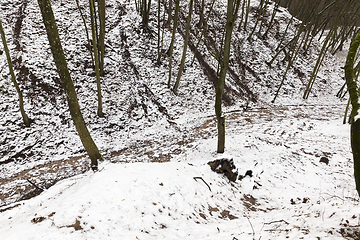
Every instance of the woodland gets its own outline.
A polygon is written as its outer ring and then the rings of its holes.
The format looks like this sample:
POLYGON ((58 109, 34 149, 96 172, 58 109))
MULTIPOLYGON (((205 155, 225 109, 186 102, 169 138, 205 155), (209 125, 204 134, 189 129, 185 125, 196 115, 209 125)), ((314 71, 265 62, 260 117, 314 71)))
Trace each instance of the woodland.
POLYGON ((113 238, 138 239, 175 239, 299 239, 308 236, 312 239, 360 239, 360 215, 359 203, 360 183, 360 129, 358 76, 360 72, 359 49, 360 3, 356 0, 230 0, 224 1, 206 0, 36 0, 0 1, 0 93, 2 101, 0 105, 0 215, 0 233, 7 239, 37 239, 36 229, 46 230, 41 237, 51 239, 109 239, 113 238), (230 169, 222 170, 212 160, 230 163, 230 169), (119 208, 124 218, 115 219, 110 213, 119 208), (96 223, 95 207, 106 215, 96 223), (13 231, 17 227, 26 227, 24 235, 13 231), (123 232, 116 231, 114 227, 133 218, 122 226, 123 232), (71 198, 61 214, 61 202, 71 198), (114 182, 122 182, 121 188, 115 190, 114 182), (122 208, 116 199, 121 199, 127 206, 122 208), (229 178, 226 171, 236 175, 229 178), (97 192, 104 192, 102 200, 97 192))

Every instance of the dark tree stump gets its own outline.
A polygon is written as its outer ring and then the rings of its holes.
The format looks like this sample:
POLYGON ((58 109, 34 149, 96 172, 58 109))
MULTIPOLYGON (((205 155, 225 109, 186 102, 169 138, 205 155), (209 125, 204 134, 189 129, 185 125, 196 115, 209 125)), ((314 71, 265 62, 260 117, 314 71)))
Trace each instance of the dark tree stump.
POLYGON ((208 163, 210 166, 212 171, 217 172, 215 173, 223 174, 231 181, 235 182, 237 178, 238 174, 237 170, 233 162, 233 159, 227 159, 223 158, 225 159, 220 159, 208 162, 208 163))

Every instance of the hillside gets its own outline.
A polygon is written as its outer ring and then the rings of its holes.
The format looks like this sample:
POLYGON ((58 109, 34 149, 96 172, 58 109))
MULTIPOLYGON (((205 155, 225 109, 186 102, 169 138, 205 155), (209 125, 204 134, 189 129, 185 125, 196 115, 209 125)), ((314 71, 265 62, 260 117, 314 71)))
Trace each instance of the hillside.
MULTIPOLYGON (((336 239, 351 234, 346 227, 358 225, 359 207, 353 179, 348 125, 341 125, 346 102, 335 97, 343 82, 344 50, 335 56, 327 55, 309 99, 303 100, 302 95, 321 47, 316 40, 309 50, 301 54, 291 68, 276 103, 271 103, 286 67, 285 55, 280 55, 271 68, 266 64, 274 54, 279 38, 291 16, 283 7, 276 16, 276 26, 265 40, 258 33, 248 42, 245 31, 234 31, 230 64, 224 96, 227 135, 225 156, 216 154, 216 135, 214 105, 217 63, 203 44, 191 66, 197 30, 198 15, 194 14, 192 31, 185 68, 177 97, 167 88, 168 58, 166 52, 172 35, 168 28, 164 33, 164 52, 161 66, 156 65, 157 52, 156 21, 155 11, 151 14, 150 32, 143 32, 134 2, 111 0, 107 1, 107 20, 105 68, 106 73, 102 80, 103 101, 105 118, 96 117, 96 83, 88 50, 84 26, 74 1, 52 1, 53 7, 64 49, 86 123, 105 160, 97 173, 89 171, 89 160, 72 123, 63 91, 54 66, 45 31, 36 1, 17 0, 0 3, 1 15, 18 79, 25 96, 25 109, 34 121, 30 128, 24 128, 18 108, 16 91, 10 83, 5 54, 0 54, 0 95, 3 100, 0 104, 0 196, 1 200, 0 233, 6 239, 117 239, 252 239, 255 232, 256 239, 315 237, 336 239), (221 175, 212 172, 206 162, 223 157, 233 158, 240 174, 252 169, 254 177, 231 183, 221 175), (318 162, 322 156, 330 159, 329 165, 318 162), (28 180, 46 191, 41 191, 32 185, 28 180)), ((213 29, 207 36, 208 41, 219 42, 224 21, 225 2, 217 2, 210 19, 213 29)), ((181 19, 174 50, 174 75, 181 58, 187 2, 181 1, 181 19)), ((249 30, 255 25, 257 0, 251 2, 249 30)), ((157 2, 152 2, 152 8, 157 9, 157 2)), ((87 3, 83 2, 82 8, 87 10, 87 3)), ((290 28, 294 29, 297 19, 290 28)))

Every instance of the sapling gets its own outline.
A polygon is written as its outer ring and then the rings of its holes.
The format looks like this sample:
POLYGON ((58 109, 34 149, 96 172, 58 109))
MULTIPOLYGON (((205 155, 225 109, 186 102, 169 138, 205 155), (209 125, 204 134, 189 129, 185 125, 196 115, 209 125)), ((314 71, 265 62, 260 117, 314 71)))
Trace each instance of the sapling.
POLYGON ((7 59, 12 81, 15 87, 18 94, 19 100, 19 104, 20 110, 23 120, 24 123, 26 127, 29 127, 31 122, 25 111, 24 106, 23 95, 17 82, 15 76, 13 69, 12 61, 10 55, 6 40, 4 31, 3 29, 1 19, 0 21, 0 33, 7 59))

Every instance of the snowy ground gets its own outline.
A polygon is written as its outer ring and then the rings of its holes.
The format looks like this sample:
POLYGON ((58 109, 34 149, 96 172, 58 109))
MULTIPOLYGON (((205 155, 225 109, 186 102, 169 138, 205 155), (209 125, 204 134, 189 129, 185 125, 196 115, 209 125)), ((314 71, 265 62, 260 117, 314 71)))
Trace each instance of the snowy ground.
MULTIPOLYGON (((27 69, 30 76, 21 81, 29 114, 35 121, 30 129, 23 129, 17 107, 16 93, 9 83, 4 55, 0 55, 0 94, 2 98, 0 116, 0 233, 1 239, 240 239, 342 239, 358 231, 360 219, 359 199, 355 189, 348 125, 341 124, 346 102, 334 96, 343 83, 343 66, 345 51, 336 56, 327 56, 309 100, 302 100, 301 96, 315 60, 320 45, 314 44, 307 55, 301 55, 290 71, 276 103, 270 103, 281 80, 281 74, 287 65, 280 60, 275 62, 276 68, 270 69, 265 63, 274 52, 277 40, 273 32, 265 43, 255 35, 252 42, 246 42, 242 32, 234 32, 232 68, 235 72, 228 75, 227 85, 231 90, 228 95, 232 103, 224 108, 226 119, 226 154, 216 154, 216 123, 214 115, 214 87, 198 62, 190 66, 191 54, 190 49, 178 96, 174 96, 167 87, 167 60, 165 55, 162 66, 155 66, 156 39, 141 33, 139 15, 135 12, 133 2, 108 0, 108 30, 106 64, 107 75, 103 80, 105 119, 95 118, 96 107, 94 76, 88 62, 89 58, 81 22, 74 1, 53 2, 66 55, 87 124, 106 161, 101 163, 99 172, 88 171, 89 161, 75 133, 54 68, 36 1, 26 2, 21 0, 0 3, 4 26, 11 26, 17 21, 16 14, 25 9, 20 38, 20 49, 16 48, 15 34, 7 29, 10 48, 17 60, 17 75, 27 69), (224 157, 232 158, 241 176, 251 169, 253 176, 231 183, 223 176, 212 172, 207 162, 224 157), (241 80, 259 97, 256 104, 241 96, 242 89, 235 83, 241 80), (26 200, 35 188, 27 180, 45 189, 39 196, 26 200), (329 158, 329 165, 319 162, 321 157, 329 158)), ((277 17, 280 34, 290 17, 283 9, 277 17)), ((174 66, 176 71, 182 50, 180 34, 175 49, 174 66)), ((225 8, 220 1, 215 7, 217 14, 211 19, 214 25, 225 8)), ((203 49, 205 59, 212 69, 216 69, 213 58, 203 49)), ((164 49, 169 45, 170 32, 165 30, 164 49)), ((254 12, 251 12, 250 27, 254 25, 254 12)), ((258 5, 258 1, 254 0, 252 6, 258 5)))
MULTIPOLYGON (((2 239, 203 239, 342 239, 340 230, 359 225, 360 209, 352 175, 353 171, 349 143, 349 126, 341 123, 340 115, 343 104, 310 107, 292 106, 268 110, 259 109, 243 112, 229 114, 226 148, 226 155, 215 154, 216 137, 195 141, 192 148, 185 149, 170 162, 162 163, 102 163, 98 172, 89 172, 61 181, 35 198, 21 202, 19 206, 2 213, 0 217, 2 239), (253 176, 231 183, 221 175, 211 171, 206 162, 223 157, 232 157, 240 175, 244 175, 247 170, 253 170, 253 176), (321 157, 326 157, 330 160, 328 165, 319 162, 321 157), (199 179, 193 177, 201 177, 209 186, 199 179)), ((213 121, 208 121, 207 130, 213 128, 213 121)))

